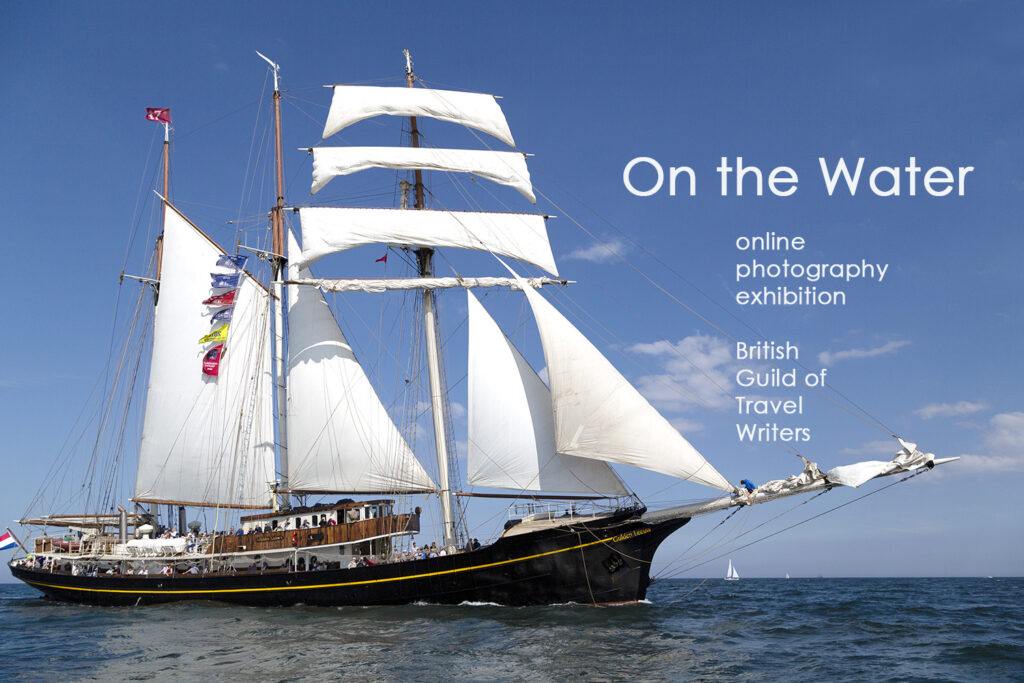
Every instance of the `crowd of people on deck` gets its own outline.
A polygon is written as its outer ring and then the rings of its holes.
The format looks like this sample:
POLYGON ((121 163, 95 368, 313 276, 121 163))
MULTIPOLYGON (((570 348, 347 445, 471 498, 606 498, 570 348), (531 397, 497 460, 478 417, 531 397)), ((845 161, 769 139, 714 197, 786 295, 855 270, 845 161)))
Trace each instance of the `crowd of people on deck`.
MULTIPOLYGON (((53 556, 41 555, 29 555, 15 562, 15 566, 19 566, 53 572, 65 572, 75 576, 123 575, 146 576, 154 574, 163 575, 192 575, 214 573, 235 573, 240 570, 230 564, 221 565, 206 561, 192 562, 187 569, 181 569, 181 562, 164 564, 157 567, 129 561, 108 565, 64 561, 53 556)), ((420 547, 413 540, 408 550, 397 550, 389 554, 353 555, 346 566, 343 561, 329 562, 314 556, 308 559, 300 557, 296 566, 292 567, 292 559, 288 558, 279 569, 285 571, 322 571, 344 567, 353 568, 445 557, 448 553, 443 544, 432 543, 420 547)), ((185 536, 188 542, 187 549, 190 553, 198 546, 205 546, 209 540, 217 536, 246 533, 240 528, 236 531, 232 528, 231 532, 209 535, 193 529, 185 536)), ((272 569, 264 558, 260 561, 254 561, 244 571, 267 571, 272 569)), ((177 529, 163 529, 156 537, 163 539, 179 538, 177 529)), ((467 542, 463 552, 470 552, 481 547, 480 542, 474 538, 467 542)), ((248 533, 258 533, 262 530, 257 527, 248 533)), ((290 521, 282 528, 289 529, 290 521)), ((334 524, 332 519, 323 524, 334 524)))

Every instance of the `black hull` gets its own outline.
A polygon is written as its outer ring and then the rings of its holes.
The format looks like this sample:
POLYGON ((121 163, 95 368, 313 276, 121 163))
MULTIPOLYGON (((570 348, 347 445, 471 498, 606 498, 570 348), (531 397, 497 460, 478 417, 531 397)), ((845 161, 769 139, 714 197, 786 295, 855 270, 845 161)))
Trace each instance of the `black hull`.
POLYGON ((431 559, 348 569, 302 572, 273 571, 164 576, 79 576, 11 566, 12 575, 57 600, 106 606, 152 604, 189 600, 210 600, 255 606, 318 605, 393 605, 420 602, 444 604, 483 602, 511 605, 533 605, 567 603, 600 604, 642 601, 650 582, 650 564, 657 548, 671 533, 689 521, 687 517, 651 524, 641 521, 636 510, 596 521, 501 538, 493 544, 474 551, 431 559))

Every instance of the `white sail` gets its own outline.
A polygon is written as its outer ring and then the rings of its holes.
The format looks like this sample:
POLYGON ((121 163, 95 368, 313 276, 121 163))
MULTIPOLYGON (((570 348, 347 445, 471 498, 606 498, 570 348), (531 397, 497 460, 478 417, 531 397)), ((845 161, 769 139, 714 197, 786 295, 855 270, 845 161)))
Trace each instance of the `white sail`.
MULTIPOLYGON (((322 294, 316 288, 288 286, 289 340, 288 384, 288 479, 291 490, 345 492, 378 492, 425 491, 436 489, 391 419, 354 355, 322 294)), ((289 269, 290 278, 310 277, 309 270, 292 265, 289 269)), ((289 254, 299 251, 294 236, 289 232, 289 254)))
POLYGON ((251 278, 242 277, 217 378, 202 374, 203 357, 209 345, 198 344, 199 339, 211 331, 210 308, 201 303, 212 295, 210 274, 223 250, 170 206, 166 204, 159 303, 156 308, 152 359, 134 499, 138 500, 213 505, 270 506, 274 471, 269 299, 267 292, 251 278))
POLYGON ((829 482, 852 487, 857 487, 874 478, 902 471, 906 471, 920 467, 927 466, 935 461, 934 454, 921 452, 915 443, 905 441, 897 437, 901 450, 897 452, 891 461, 865 461, 833 468, 824 474, 829 482))
POLYGON ((369 244, 380 243, 408 244, 419 247, 450 247, 484 251, 531 263, 557 276, 557 269, 548 239, 544 217, 536 214, 433 211, 428 210, 406 211, 399 209, 310 207, 299 209, 302 232, 303 249, 293 262, 300 267, 307 266, 326 255, 369 244))
MULTIPOLYGON (((515 278, 501 277, 409 277, 407 278, 369 278, 335 279, 315 278, 292 280, 289 284, 318 287, 321 291, 340 292, 357 292, 380 293, 387 291, 400 291, 418 289, 435 289, 508 287, 512 290, 520 290, 519 283, 515 278)), ((528 285, 535 288, 551 284, 568 284, 567 280, 559 280, 543 277, 525 279, 528 285)))
POLYGON ((727 491, 735 488, 657 411, 573 325, 537 292, 528 287, 524 287, 541 335, 547 366, 555 418, 556 446, 559 453, 636 466, 727 491))
POLYGON ((623 495, 628 492, 607 463, 556 453, 550 393, 548 389, 471 292, 467 291, 469 308, 468 437, 468 482, 473 485, 527 491, 542 491, 623 495))
POLYGON ((524 154, 516 152, 499 152, 486 150, 439 149, 402 147, 322 147, 313 149, 313 181, 311 193, 315 194, 333 178, 373 168, 414 169, 471 173, 517 190, 532 203, 536 203, 524 154))
MULTIPOLYGON (((727 580, 739 580, 739 575, 732 562, 730 558, 725 578, 727 580)), ((788 573, 787 576, 788 579, 788 573)))
POLYGON ((514 147, 514 142, 505 117, 493 95, 419 88, 367 86, 334 86, 334 92, 323 135, 325 139, 356 122, 379 115, 406 116, 423 116, 467 126, 489 134, 514 147))

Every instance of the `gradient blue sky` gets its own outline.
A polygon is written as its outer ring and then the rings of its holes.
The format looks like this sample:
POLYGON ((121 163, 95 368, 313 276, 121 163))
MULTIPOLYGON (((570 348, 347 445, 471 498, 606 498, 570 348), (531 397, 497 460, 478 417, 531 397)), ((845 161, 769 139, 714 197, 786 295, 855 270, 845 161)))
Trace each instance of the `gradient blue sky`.
MULTIPOLYGON (((571 216, 676 296, 740 339, 754 338, 730 313, 774 339, 798 344, 804 365, 817 368, 827 356, 830 382, 902 436, 941 456, 964 456, 964 460, 732 555, 744 575, 1021 575, 1023 567, 1024 422, 1020 359, 1024 189, 1022 111, 1024 103, 1024 8, 998 2, 818 3, 391 3, 99 4, 7 3, 0 61, 6 95, 0 118, 7 283, 0 403, 6 495, 0 503, 0 517, 11 521, 25 512, 72 428, 103 369, 109 348, 119 273, 134 229, 128 272, 140 272, 150 248, 159 127, 142 119, 146 106, 172 107, 175 124, 172 196, 184 212, 228 246, 241 236, 252 244, 262 222, 250 219, 244 234, 225 221, 259 216, 273 201, 266 156, 266 69, 253 50, 271 55, 282 67, 288 202, 308 204, 309 162, 296 148, 317 143, 329 96, 322 83, 401 82, 403 47, 412 51, 418 75, 435 87, 498 93, 519 147, 527 152, 544 211, 560 216, 548 224, 562 274, 581 283, 552 299, 562 307, 579 305, 601 322, 581 326, 729 479, 762 481, 796 472, 798 461, 784 449, 738 443, 730 398, 708 393, 717 411, 681 398, 709 387, 661 341, 708 365, 730 392, 735 367, 724 337, 615 260, 606 259, 571 216), (850 283, 845 308, 740 309, 733 301, 737 236, 769 232, 806 237, 802 261, 889 263, 884 283, 850 283), (826 196, 817 157, 902 167, 913 154, 921 166, 973 166, 965 197, 826 196), (719 196, 715 168, 723 155, 766 169, 785 164, 800 174, 799 190, 791 197, 719 196), (697 196, 635 198, 622 187, 622 169, 636 155, 695 168, 697 196), (680 274, 721 305, 715 305, 674 273, 680 274)), ((800 450, 823 467, 892 455, 886 434, 807 392, 805 416, 781 422, 812 427, 813 439, 800 450)), ((375 172, 332 182, 322 199, 390 204, 394 177, 375 172)), ((621 472, 650 503, 700 498, 708 492, 652 474, 621 472)), ((454 402, 465 404, 458 327, 465 315, 464 298, 446 298, 444 328, 454 333, 448 369, 454 402)), ((353 125, 340 144, 398 144, 396 121, 353 125)), ((768 533, 861 494, 839 489, 761 529, 768 533)), ((738 515, 718 540, 728 552, 731 537, 791 507, 785 502, 738 515)), ((697 520, 662 547, 657 564, 665 566, 717 521, 697 520)), ((337 258, 344 272, 380 273, 378 247, 337 258)), ((427 122, 425 132, 432 144, 478 144, 463 131, 427 122)), ((345 327, 362 359, 379 358, 369 331, 355 323, 345 327)), ((544 362, 528 323, 513 336, 538 369, 544 362)), ((484 301, 509 331, 522 308, 501 314, 503 294, 484 301)), ((514 192, 488 186, 499 202, 519 211, 529 208, 514 192)), ((497 513, 485 506, 473 535, 489 536, 497 513)), ((467 255, 467 274, 492 273, 490 262, 467 255)), ((726 560, 696 568, 688 576, 721 575, 726 560)), ((455 196, 446 179, 434 179, 437 196, 455 196)), ((465 419, 457 419, 456 440, 465 442, 465 419)), ((87 459, 92 436, 86 432, 79 453, 87 459)), ((394 381, 382 370, 382 394, 394 381)), ((130 465, 118 486, 130 489, 130 465)))

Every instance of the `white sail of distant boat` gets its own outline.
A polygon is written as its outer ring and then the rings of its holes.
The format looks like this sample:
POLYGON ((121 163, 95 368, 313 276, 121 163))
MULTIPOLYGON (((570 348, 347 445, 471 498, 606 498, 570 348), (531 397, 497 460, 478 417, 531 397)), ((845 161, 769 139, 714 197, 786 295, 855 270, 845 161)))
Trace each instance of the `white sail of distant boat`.
POLYGON ((725 578, 725 580, 730 581, 734 581, 739 580, 739 576, 730 558, 725 578))
POLYGON ((786 579, 790 579, 790 574, 787 572, 785 576, 786 579))

